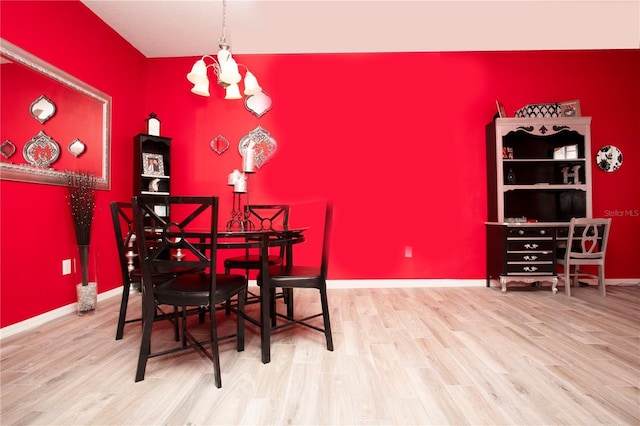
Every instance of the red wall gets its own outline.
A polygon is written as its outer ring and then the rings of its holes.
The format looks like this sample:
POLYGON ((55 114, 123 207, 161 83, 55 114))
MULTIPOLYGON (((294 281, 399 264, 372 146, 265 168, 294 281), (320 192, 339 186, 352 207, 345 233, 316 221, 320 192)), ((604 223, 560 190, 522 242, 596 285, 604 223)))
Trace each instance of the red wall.
MULTIPOLYGON (((98 282, 100 291, 105 291, 120 285, 121 281, 108 205, 110 200, 131 198, 132 135, 143 131, 147 112, 144 105, 144 86, 147 62, 145 58, 78 1, 0 1, 0 37, 112 96, 111 156, 112 164, 111 191, 98 191, 96 215, 93 227, 91 254, 98 257, 98 282)), ((1 297, 0 326, 6 326, 72 303, 76 300, 75 285, 81 278, 73 274, 62 277, 62 259, 77 257, 74 232, 64 187, 0 180, 0 233, 1 237, 0 272, 0 287, 1 297)), ((13 157, 23 155, 20 150, 13 157)))
MULTIPOLYGON (((614 217, 607 268, 607 278, 638 278, 637 268, 630 261, 631 237, 640 238, 640 198, 638 180, 640 93, 640 51, 576 51, 368 54, 239 55, 235 58, 249 67, 273 101, 273 109, 259 119, 245 109, 242 101, 224 101, 222 89, 212 86, 210 99, 192 95, 186 77, 196 57, 146 60, 78 2, 2 2, 2 37, 113 96, 112 151, 112 191, 101 191, 93 238, 99 254, 99 285, 102 292, 120 284, 107 201, 131 197, 132 136, 144 130, 144 118, 153 110, 162 121, 162 135, 172 137, 172 193, 221 195, 221 217, 231 210, 231 190, 226 184, 227 175, 240 165, 237 142, 258 124, 270 132, 280 145, 277 155, 250 179, 251 202, 300 202, 328 197, 336 203, 330 279, 441 278, 480 279, 484 278, 486 201, 485 125, 493 119, 496 98, 505 104, 509 115, 525 104, 580 99, 583 115, 592 116, 592 153, 605 144, 618 145, 626 158, 620 171, 608 174, 593 167, 594 215, 614 217), (47 23, 55 15, 57 24, 46 46, 30 29, 47 23), (211 150, 208 143, 220 133, 231 141, 231 148, 220 156, 211 150), (404 246, 413 247, 413 258, 404 258, 404 246)), ((76 247, 62 187, 0 181, 2 208, 2 327, 73 302, 75 277, 61 277, 61 259, 73 256, 76 247)))

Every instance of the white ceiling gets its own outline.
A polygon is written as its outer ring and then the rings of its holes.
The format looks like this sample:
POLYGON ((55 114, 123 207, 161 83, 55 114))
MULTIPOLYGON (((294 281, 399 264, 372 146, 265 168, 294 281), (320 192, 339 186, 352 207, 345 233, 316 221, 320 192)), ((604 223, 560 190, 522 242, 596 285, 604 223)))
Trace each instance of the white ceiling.
MULTIPOLYGON (((559 1, 493 0, 402 1, 358 0, 346 1, 328 0, 228 0, 226 7, 226 37, 234 53, 246 54, 307 53, 449 51, 600 49, 640 49, 640 0, 571 0, 559 1)), ((148 58, 164 57, 199 56, 216 52, 222 29, 223 2, 218 0, 80 0, 143 54, 148 58)))

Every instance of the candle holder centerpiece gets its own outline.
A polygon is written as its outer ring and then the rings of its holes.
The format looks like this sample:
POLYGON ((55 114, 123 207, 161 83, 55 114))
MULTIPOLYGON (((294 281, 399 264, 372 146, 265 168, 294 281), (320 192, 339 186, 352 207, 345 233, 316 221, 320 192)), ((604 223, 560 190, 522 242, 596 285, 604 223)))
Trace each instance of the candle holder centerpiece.
POLYGON ((249 202, 248 181, 249 175, 255 172, 255 144, 248 146, 243 154, 243 171, 235 170, 228 176, 228 185, 233 186, 233 194, 231 218, 226 225, 226 231, 238 230, 243 231, 255 229, 254 225, 249 218, 250 214, 247 206, 249 202), (245 199, 243 205, 243 195, 245 199))

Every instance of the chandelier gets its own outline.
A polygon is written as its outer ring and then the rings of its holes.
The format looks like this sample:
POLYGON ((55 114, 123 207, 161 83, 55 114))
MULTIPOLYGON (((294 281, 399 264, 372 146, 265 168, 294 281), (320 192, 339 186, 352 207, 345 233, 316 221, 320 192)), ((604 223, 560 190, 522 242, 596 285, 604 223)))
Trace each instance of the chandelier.
POLYGON ((242 76, 239 71, 239 65, 245 69, 244 86, 244 94, 247 96, 253 95, 262 91, 255 76, 251 73, 245 65, 236 63, 232 56, 228 43, 226 41, 226 0, 223 0, 223 11, 222 34, 219 40, 219 50, 217 54, 217 59, 210 55, 205 55, 193 65, 191 72, 187 74, 187 79, 194 85, 191 91, 196 94, 203 96, 210 96, 209 87, 209 80, 207 76, 207 69, 211 68, 216 76, 218 85, 224 88, 226 92, 225 99, 242 99, 238 83, 242 80, 242 76), (207 64, 204 59, 209 59, 211 62, 207 64))

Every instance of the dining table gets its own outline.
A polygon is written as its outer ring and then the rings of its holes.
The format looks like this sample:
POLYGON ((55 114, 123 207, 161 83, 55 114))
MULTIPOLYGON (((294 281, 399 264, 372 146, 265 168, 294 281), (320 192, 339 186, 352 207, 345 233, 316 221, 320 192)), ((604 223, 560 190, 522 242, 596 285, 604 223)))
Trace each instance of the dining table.
POLYGON ((261 357, 262 363, 270 363, 271 310, 273 293, 270 286, 268 256, 270 247, 280 247, 285 246, 285 265, 293 265, 293 253, 292 246, 305 241, 304 232, 310 227, 289 227, 285 229, 268 229, 218 230, 217 246, 219 250, 232 249, 259 249, 261 258, 261 264, 259 273, 261 278, 260 301, 260 320, 256 321, 252 318, 245 315, 245 319, 260 327, 261 341, 261 357))

